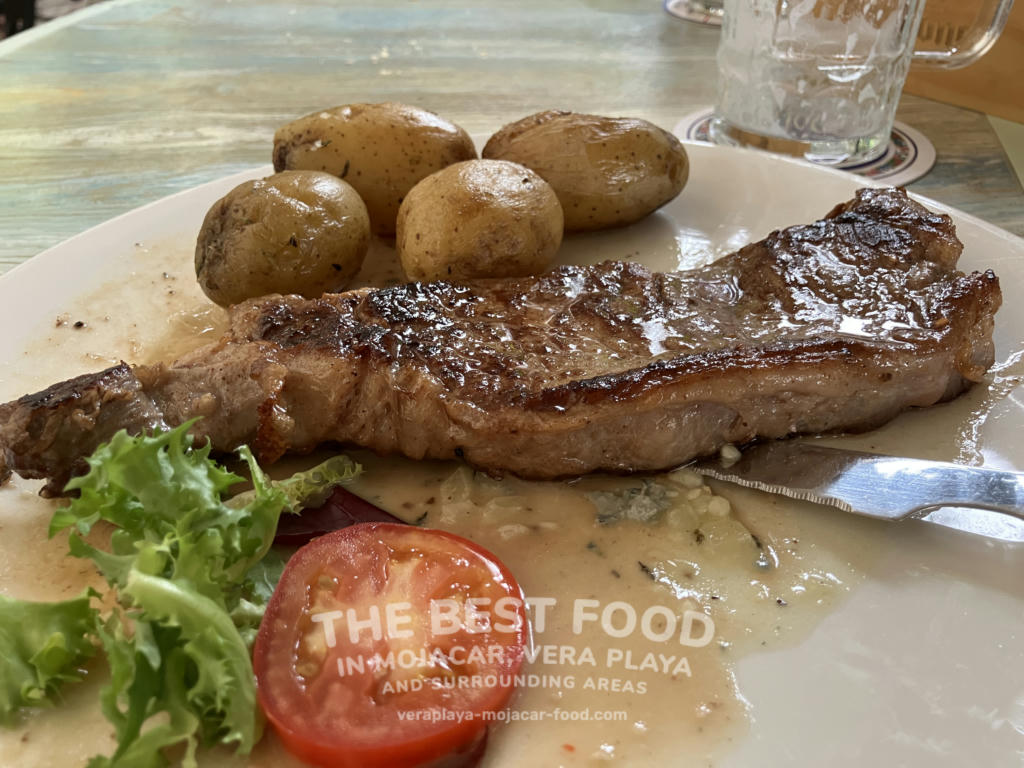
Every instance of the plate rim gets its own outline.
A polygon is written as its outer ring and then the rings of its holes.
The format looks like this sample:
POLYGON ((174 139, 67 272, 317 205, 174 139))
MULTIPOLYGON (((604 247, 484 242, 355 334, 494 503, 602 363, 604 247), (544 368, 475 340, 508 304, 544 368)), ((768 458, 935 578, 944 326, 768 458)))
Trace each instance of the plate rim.
MULTIPOLYGON (((152 210, 191 195, 202 194, 201 190, 219 185, 224 188, 273 171, 269 164, 262 164, 228 174, 170 194, 99 223, 41 252, 13 268, 0 278, 0 296, 10 290, 15 290, 21 279, 37 280, 50 274, 61 266, 61 260, 88 258, 93 251, 86 248, 75 248, 78 243, 94 236, 106 229, 115 230, 131 217, 150 215, 152 210), (12 281, 7 275, 17 275, 12 281)), ((804 161, 772 155, 753 149, 722 147, 701 142, 685 142, 686 146, 702 163, 718 154, 726 154, 736 158, 736 164, 741 167, 745 166, 744 157, 750 157, 763 168, 796 168, 802 173, 812 172, 819 177, 840 180, 849 190, 861 187, 884 187, 889 185, 860 178, 843 171, 815 166, 804 161)), ((911 193, 912 197, 933 210, 951 215, 957 223, 966 223, 1024 256, 1024 240, 988 222, 926 197, 911 193)), ((843 621, 847 620, 845 610, 841 607, 825 618, 843 615, 843 621)), ((745 674, 738 663, 734 668, 739 676, 745 674)), ((828 200, 820 199, 823 208, 829 204, 828 200)), ((691 194, 699 194, 699 190, 689 188, 691 194)), ((805 638, 797 645, 802 646, 810 638, 805 638)), ((766 233, 750 233, 757 238, 766 233)), ((803 194, 814 194, 813 188, 803 194)), ((753 720, 757 721, 757 713, 753 712, 753 720)))
MULTIPOLYGON (((22 276, 24 272, 48 268, 53 251, 70 247, 80 238, 93 235, 99 229, 116 226, 123 220, 186 195, 191 195, 208 186, 228 184, 230 180, 241 183, 252 178, 273 173, 273 165, 265 163, 210 180, 159 198, 100 222, 33 255, 0 276, 0 290, 7 285, 11 275, 22 276)), ((876 180, 859 177, 846 171, 817 165, 801 159, 778 155, 751 148, 719 146, 708 142, 681 140, 687 151, 728 153, 748 157, 759 163, 777 164, 853 183, 855 186, 877 188, 892 186, 876 180)), ((924 195, 908 190, 910 197, 933 210, 950 215, 955 222, 964 221, 989 233, 1024 251, 1024 239, 979 217, 924 195)), ((480 135, 473 135, 473 140, 479 144, 480 135)))

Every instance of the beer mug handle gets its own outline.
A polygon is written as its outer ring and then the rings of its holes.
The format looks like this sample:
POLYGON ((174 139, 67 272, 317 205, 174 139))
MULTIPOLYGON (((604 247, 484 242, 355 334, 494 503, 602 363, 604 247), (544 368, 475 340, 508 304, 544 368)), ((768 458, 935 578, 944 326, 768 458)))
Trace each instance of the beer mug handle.
POLYGON ((950 47, 944 50, 914 50, 912 63, 936 68, 955 69, 970 65, 987 52, 993 45, 1005 27, 1014 0, 984 0, 976 21, 960 40, 950 40, 950 47), (987 26, 983 26, 977 22, 985 17, 989 20, 987 26))

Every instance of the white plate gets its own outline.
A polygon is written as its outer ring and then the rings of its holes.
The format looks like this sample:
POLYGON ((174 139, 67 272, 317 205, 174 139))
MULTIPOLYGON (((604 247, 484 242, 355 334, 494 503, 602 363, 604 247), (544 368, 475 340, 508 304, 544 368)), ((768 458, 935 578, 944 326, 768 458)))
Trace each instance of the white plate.
MULTIPOLYGON (((805 641, 792 649, 748 656, 737 667, 738 686, 752 705, 752 733, 725 759, 728 766, 940 766, 1021 766, 1024 757, 1024 547, 919 523, 879 528, 878 559, 868 580, 805 641)), ((724 254, 776 228, 816 220, 864 182, 846 174, 756 152, 690 144, 691 178, 685 192, 657 215, 626 229, 570 238, 560 254, 566 262, 594 262, 610 258, 635 258, 661 270, 691 267, 724 254)), ((118 217, 45 252, 0 278, 0 402, 51 382, 55 374, 101 367, 96 359, 49 352, 39 344, 55 337, 54 320, 81 297, 143 268, 150 244, 163 243, 181 255, 180 284, 190 279, 189 253, 208 206, 240 181, 271 172, 261 167, 197 187, 118 217)), ((983 222, 929 201, 930 207, 952 213, 965 246, 963 270, 991 268, 1001 277, 1006 302, 997 316, 996 341, 1000 361, 1024 351, 1024 241, 983 222)), ((950 434, 964 427, 970 408, 953 404, 905 416, 886 429, 846 442, 887 452, 904 452, 931 458, 955 458, 950 434)), ((1024 413, 1018 392, 993 402, 987 419, 976 419, 978 451, 988 465, 1024 469, 1024 413)), ((141 329, 164 322, 160 302, 141 308, 119 306, 116 284, 104 297, 99 313, 141 329)), ((105 356, 130 355, 130 349, 104 350, 105 356)), ((974 407, 985 400, 984 389, 972 394, 974 407)))

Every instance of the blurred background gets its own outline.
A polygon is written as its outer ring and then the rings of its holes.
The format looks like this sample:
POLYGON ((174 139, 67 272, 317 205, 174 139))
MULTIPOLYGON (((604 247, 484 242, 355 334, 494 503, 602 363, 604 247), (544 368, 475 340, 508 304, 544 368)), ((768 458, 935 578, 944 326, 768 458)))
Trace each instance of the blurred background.
MULTIPOLYGON (((522 115, 554 107, 598 114, 641 116, 668 129, 697 110, 710 109, 715 97, 718 29, 676 18, 664 10, 661 0, 115 0, 36 0, 37 23, 0 44, 0 272, 91 226, 166 195, 270 161, 269 141, 279 126, 321 107, 363 101, 400 101, 432 109, 481 136, 522 115)), ((1024 58, 1024 0, 1017 0, 1007 29, 990 53, 966 70, 911 75, 896 118, 927 135, 940 161, 913 189, 1024 236, 1024 192, 1008 161, 1017 160, 1024 176, 1024 78, 1016 75, 1024 58)), ((944 3, 959 13, 976 13, 982 0, 929 0, 924 29, 929 36, 949 35, 950 21, 929 16, 944 3)))
POLYGON ((84 7, 106 1, 104 0, 0 0, 0 39, 36 25, 53 19, 84 7))
MULTIPOLYGON (((1008 24, 994 48, 977 63, 962 70, 948 71, 920 71, 912 68, 905 91, 956 105, 968 107, 1020 123, 1024 123, 1024 79, 1018 75, 1024 65, 1024 2, 1015 2, 1008 24)), ((919 48, 954 46, 974 21, 981 6, 981 0, 928 0, 919 34, 919 48)), ((0 39, 89 6, 110 0, 0 0, 0 39)), ((658 0, 634 0, 638 6, 658 0)), ((347 4, 338 2, 339 10, 347 4)))

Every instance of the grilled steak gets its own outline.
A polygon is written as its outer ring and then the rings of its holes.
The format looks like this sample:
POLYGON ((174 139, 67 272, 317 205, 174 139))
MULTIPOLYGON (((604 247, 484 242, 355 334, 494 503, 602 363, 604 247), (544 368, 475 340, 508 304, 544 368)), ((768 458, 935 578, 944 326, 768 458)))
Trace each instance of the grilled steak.
POLYGON ((816 223, 778 231, 703 269, 654 275, 635 263, 610 262, 591 267, 563 267, 536 278, 421 283, 325 296, 315 300, 273 295, 238 305, 225 338, 169 364, 131 368, 124 364, 0 406, 0 463, 27 477, 47 477, 54 492, 80 467, 81 456, 121 427, 136 431, 202 417, 193 430, 222 451, 249 442, 264 462, 332 440, 420 458, 462 457, 476 467, 538 479, 601 471, 660 470, 715 451, 726 442, 875 427, 911 406, 926 406, 954 397, 982 376, 993 360, 992 318, 1001 301, 997 278, 990 272, 965 275, 954 268, 962 250, 949 217, 931 213, 899 189, 863 190, 816 223))

